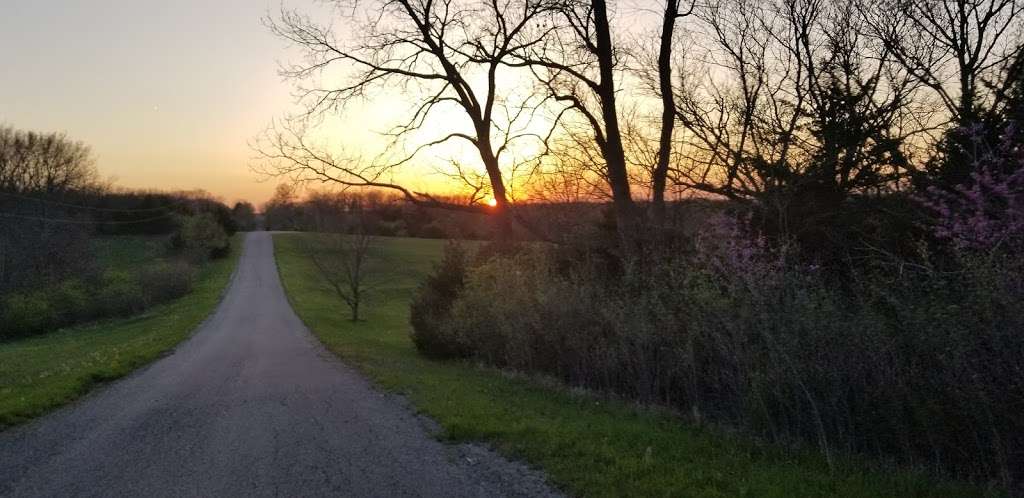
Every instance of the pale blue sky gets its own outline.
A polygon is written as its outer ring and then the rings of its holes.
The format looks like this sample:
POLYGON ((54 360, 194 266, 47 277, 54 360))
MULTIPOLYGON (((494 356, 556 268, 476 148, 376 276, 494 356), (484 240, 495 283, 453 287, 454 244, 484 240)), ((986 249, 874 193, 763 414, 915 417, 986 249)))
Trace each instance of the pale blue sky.
MULTIPOLYGON (((128 187, 203 188, 231 202, 239 197, 262 203, 269 195, 274 185, 257 183, 247 164, 252 154, 246 142, 290 106, 289 85, 279 80, 276 61, 288 58, 283 43, 273 37, 259 21, 268 8, 277 10, 279 0, 3 0, 0 18, 0 122, 22 129, 64 132, 93 146, 101 172, 128 187)), ((292 0, 289 4, 302 8, 312 0, 292 0)))

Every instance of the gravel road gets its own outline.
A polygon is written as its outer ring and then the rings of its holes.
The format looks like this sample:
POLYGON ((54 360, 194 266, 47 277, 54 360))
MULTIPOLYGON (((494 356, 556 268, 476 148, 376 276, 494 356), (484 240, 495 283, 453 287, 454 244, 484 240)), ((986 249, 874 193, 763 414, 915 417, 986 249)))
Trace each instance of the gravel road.
POLYGON ((190 339, 169 355, 71 405, 31 423, 0 432, 0 496, 555 496, 540 474, 476 445, 445 445, 431 437, 431 422, 415 415, 401 397, 378 393, 367 381, 324 349, 310 334, 288 304, 278 277, 269 233, 248 234, 239 267, 219 308, 190 339))

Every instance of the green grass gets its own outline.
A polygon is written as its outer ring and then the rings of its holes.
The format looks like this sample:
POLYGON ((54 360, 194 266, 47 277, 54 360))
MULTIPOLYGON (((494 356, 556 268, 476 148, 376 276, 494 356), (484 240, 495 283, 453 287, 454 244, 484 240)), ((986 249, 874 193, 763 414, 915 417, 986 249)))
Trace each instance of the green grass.
MULTIPOLYGON (((235 237, 229 257, 211 262, 201 270, 191 293, 177 300, 151 308, 140 315, 124 319, 117 319, 63 329, 42 335, 0 344, 0 428, 22 422, 75 399, 88 391, 98 383, 118 378, 154 360, 188 337, 216 306, 236 266, 242 243, 242 235, 235 237)), ((101 261, 120 269, 129 269, 149 255, 158 254, 158 239, 119 237, 102 241, 101 261)))
POLYGON ((555 383, 510 374, 461 362, 437 362, 418 355, 409 339, 408 302, 411 292, 441 254, 444 242, 418 239, 382 239, 382 252, 400 273, 385 276, 378 300, 367 305, 366 322, 350 323, 346 309, 303 255, 300 246, 302 234, 275 235, 275 253, 285 287, 294 308, 317 337, 335 353, 389 391, 405 394, 419 410, 439 422, 448 441, 484 441, 508 456, 518 458, 543 469, 555 485, 572 494, 583 496, 676 496, 699 497, 740 496, 775 497, 810 496, 951 496, 983 496, 983 490, 963 484, 936 482, 918 473, 878 471, 862 464, 844 463, 831 471, 822 458, 814 452, 781 449, 729 435, 720 430, 689 426, 670 414, 573 391, 555 383))
POLYGON ((122 271, 135 272, 156 260, 163 259, 168 252, 169 236, 159 235, 157 236, 107 236, 97 237, 90 242, 92 246, 98 267, 122 271))

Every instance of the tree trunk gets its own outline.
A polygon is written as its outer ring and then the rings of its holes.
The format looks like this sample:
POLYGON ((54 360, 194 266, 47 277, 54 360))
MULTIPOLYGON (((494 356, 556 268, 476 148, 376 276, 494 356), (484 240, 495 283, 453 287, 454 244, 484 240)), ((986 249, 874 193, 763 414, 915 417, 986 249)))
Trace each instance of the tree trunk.
POLYGON ((497 158, 489 141, 480 140, 477 148, 487 173, 495 203, 493 215, 495 219, 495 236, 494 241, 504 244, 512 240, 514 224, 510 212, 511 208, 497 158))
POLYGON ((671 64, 672 44, 675 22, 679 14, 679 5, 678 0, 667 0, 663 20, 658 61, 659 90, 662 103, 662 114, 657 163, 652 174, 652 215, 654 226, 659 228, 664 226, 666 214, 665 193, 671 150, 671 142, 675 123, 674 114, 675 108, 671 77, 671 64))
POLYGON ((607 169, 607 177, 612 193, 618 233, 622 244, 623 255, 627 256, 636 252, 636 246, 639 240, 639 224, 635 205, 631 197, 630 186, 621 133, 617 113, 614 79, 614 55, 607 9, 605 0, 593 0, 597 54, 600 77, 598 93, 600 100, 602 117, 605 125, 605 141, 603 153, 607 169))

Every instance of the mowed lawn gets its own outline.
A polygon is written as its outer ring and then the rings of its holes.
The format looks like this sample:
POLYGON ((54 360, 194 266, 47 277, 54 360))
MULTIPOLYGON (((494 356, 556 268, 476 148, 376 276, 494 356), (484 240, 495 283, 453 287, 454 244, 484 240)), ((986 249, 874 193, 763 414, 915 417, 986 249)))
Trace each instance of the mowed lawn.
POLYGON ((999 495, 969 485, 939 482, 916 473, 873 470, 865 463, 844 462, 831 471, 821 456, 809 451, 785 450, 758 443, 714 429, 689 426, 670 414, 567 389, 556 382, 507 373, 462 362, 432 361, 418 355, 409 337, 408 304, 412 292, 442 253, 444 241, 390 238, 379 241, 389 272, 376 276, 380 282, 376 296, 366 307, 366 321, 350 323, 347 309, 305 257, 301 245, 304 234, 274 235, 276 260, 291 304, 316 336, 332 351, 373 379, 381 388, 406 395, 417 409, 439 422, 448 441, 484 441, 503 453, 543 469, 556 486, 575 496, 785 497, 832 496, 953 497, 999 495))
MULTIPOLYGON (((71 327, 41 335, 0 344, 0 429, 22 422, 77 398, 100 382, 116 379, 157 358, 186 338, 215 308, 236 266, 245 235, 239 234, 232 241, 232 251, 229 257, 207 263, 198 274, 192 292, 176 300, 151 308, 136 316, 71 327)), ((97 260, 105 267, 128 271, 152 263, 163 251, 163 239, 142 237, 116 237, 97 241, 97 260)))

